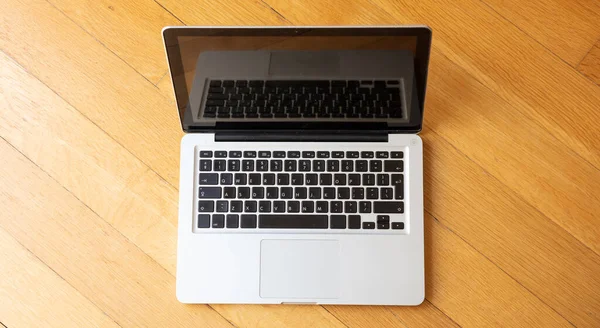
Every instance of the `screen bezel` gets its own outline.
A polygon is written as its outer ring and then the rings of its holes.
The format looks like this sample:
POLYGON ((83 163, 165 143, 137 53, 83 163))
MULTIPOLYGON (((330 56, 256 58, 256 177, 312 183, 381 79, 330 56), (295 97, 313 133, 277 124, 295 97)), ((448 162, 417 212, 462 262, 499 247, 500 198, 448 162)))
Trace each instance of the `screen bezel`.
POLYGON ((164 44, 177 106, 182 128, 185 132, 254 131, 260 130, 275 131, 294 131, 307 130, 324 131, 340 133, 366 132, 371 131, 379 133, 417 133, 422 129, 422 125, 431 43, 431 29, 426 26, 415 26, 347 27, 315 27, 309 26, 297 27, 293 26, 285 27, 276 26, 270 27, 197 27, 165 27, 162 32, 164 44), (417 40, 415 59, 415 89, 418 100, 418 112, 412 113, 417 120, 410 119, 409 124, 391 127, 385 122, 346 123, 342 122, 304 122, 300 121, 283 123, 279 121, 251 122, 218 122, 213 126, 202 125, 184 121, 185 112, 190 110, 188 102, 188 91, 183 75, 175 74, 184 70, 178 43, 178 37, 185 36, 208 36, 212 35, 227 36, 289 36, 305 34, 310 30, 310 35, 327 36, 416 36, 417 40))

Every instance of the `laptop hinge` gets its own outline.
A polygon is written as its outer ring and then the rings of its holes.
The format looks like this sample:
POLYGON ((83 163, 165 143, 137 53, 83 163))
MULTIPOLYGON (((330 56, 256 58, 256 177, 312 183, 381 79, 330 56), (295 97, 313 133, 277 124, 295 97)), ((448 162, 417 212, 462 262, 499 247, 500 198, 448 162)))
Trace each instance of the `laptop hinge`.
POLYGON ((356 133, 329 133, 321 131, 303 131, 301 132, 219 132, 215 133, 215 141, 220 142, 246 141, 265 142, 347 142, 388 142, 388 133, 384 132, 355 134, 356 133))

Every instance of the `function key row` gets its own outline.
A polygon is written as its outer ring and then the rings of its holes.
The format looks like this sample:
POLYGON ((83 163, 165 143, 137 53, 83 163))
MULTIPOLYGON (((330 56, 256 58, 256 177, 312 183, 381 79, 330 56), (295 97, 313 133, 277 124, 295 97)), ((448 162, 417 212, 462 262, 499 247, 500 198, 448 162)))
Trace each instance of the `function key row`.
POLYGON ((235 158, 272 158, 270 157, 277 158, 403 158, 403 152, 399 151, 394 151, 390 152, 386 151, 360 151, 330 151, 279 151, 229 151, 212 151, 204 150, 200 152, 200 158, 228 158, 226 157, 235 158))

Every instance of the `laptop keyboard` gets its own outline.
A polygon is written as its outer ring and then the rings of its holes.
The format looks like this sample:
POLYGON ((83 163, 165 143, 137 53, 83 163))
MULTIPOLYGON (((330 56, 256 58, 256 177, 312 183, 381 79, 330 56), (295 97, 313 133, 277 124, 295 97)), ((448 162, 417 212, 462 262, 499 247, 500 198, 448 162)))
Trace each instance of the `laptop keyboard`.
POLYGON ((396 80, 370 80, 364 81, 352 80, 348 81, 342 80, 266 80, 210 80, 203 113, 203 118, 333 118, 337 119, 348 118, 399 119, 403 118, 400 88, 400 81, 396 80))
POLYGON ((198 164, 197 217, 196 226, 198 231, 213 229, 247 231, 251 229, 292 229, 381 230, 402 232, 405 228, 404 215, 404 153, 400 151, 227 151, 200 150, 198 164))

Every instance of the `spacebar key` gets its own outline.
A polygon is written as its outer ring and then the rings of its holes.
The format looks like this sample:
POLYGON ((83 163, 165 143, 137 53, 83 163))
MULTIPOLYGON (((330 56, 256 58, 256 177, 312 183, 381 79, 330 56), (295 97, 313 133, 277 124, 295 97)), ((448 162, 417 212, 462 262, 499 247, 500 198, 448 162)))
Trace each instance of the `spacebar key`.
POLYGON ((289 229, 328 229, 328 215, 294 215, 282 214, 280 215, 276 214, 274 215, 259 215, 259 228, 289 229))

